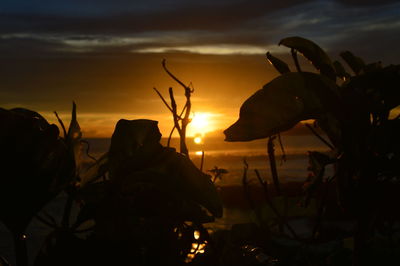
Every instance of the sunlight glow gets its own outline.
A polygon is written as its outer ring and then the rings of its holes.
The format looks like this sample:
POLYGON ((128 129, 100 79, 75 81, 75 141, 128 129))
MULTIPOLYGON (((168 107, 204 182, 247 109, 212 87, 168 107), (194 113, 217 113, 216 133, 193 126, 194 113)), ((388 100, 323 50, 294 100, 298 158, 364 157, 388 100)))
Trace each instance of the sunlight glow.
POLYGON ((194 140, 196 144, 198 144, 202 143, 204 139, 204 135, 208 132, 210 132, 216 129, 215 126, 215 118, 217 115, 212 113, 206 112, 196 112, 193 114, 192 121, 189 123, 188 128, 188 136, 192 136, 195 138, 194 140), (198 136, 200 139, 195 140, 198 136), (201 142, 196 142, 199 141, 201 142))
POLYGON ((194 143, 199 144, 203 143, 202 142, 202 138, 199 136, 198 136, 194 138, 194 143))

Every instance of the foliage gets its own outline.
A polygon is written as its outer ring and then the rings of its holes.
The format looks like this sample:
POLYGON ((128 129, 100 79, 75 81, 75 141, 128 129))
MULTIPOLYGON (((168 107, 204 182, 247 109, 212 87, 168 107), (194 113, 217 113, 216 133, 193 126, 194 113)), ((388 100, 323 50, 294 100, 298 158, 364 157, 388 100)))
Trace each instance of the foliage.
POLYGON ((222 205, 216 190, 209 176, 201 172, 186 156, 160 144, 161 135, 156 121, 141 119, 132 121, 121 119, 117 124, 112 137, 109 151, 98 159, 88 156, 94 160, 86 169, 82 167, 82 134, 77 120, 76 107, 74 102, 71 121, 68 131, 59 117, 55 112, 64 134, 60 137, 57 126, 48 124, 46 120, 37 113, 26 109, 0 110, 2 123, 6 125, 7 130, 2 132, 1 141, 5 151, 3 159, 7 164, 6 175, 9 179, 2 178, 2 206, 1 219, 15 235, 17 251, 17 266, 28 264, 24 231, 26 226, 34 217, 52 230, 46 239, 35 261, 35 265, 130 265, 138 263, 142 265, 181 265, 192 251, 193 243, 203 244, 208 237, 208 232, 201 225, 222 216, 222 205), (43 206, 59 193, 66 195, 66 200, 61 221, 42 210, 43 206), (200 238, 195 238, 195 231, 200 232, 200 238), (13 205, 8 204, 10 200, 15 201, 13 205), (22 163, 24 167, 17 167, 22 163))
MULTIPOLYGON (((354 256, 354 265, 362 265, 368 261, 367 245, 379 224, 386 221, 393 221, 398 206, 388 207, 398 200, 399 182, 398 184, 400 151, 398 144, 398 133, 400 129, 400 119, 389 116, 400 103, 400 65, 382 66, 380 62, 367 64, 360 58, 347 51, 340 54, 354 74, 349 74, 339 61, 332 62, 328 55, 315 43, 300 37, 288 37, 279 43, 290 48, 297 72, 288 72, 287 64, 267 53, 267 58, 281 75, 267 84, 247 100, 241 107, 239 120, 224 132, 228 141, 246 141, 269 137, 289 129, 302 120, 315 119, 317 124, 328 137, 332 144, 331 145, 319 135, 317 136, 332 148, 330 155, 310 151, 310 170, 312 174, 306 190, 306 201, 319 189, 335 179, 341 207, 356 220, 358 229, 354 232, 355 243, 354 256), (314 65, 319 73, 303 72, 297 60, 297 53, 300 53, 314 65), (334 176, 328 179, 323 179, 325 166, 333 163, 336 170, 334 176)), ((317 219, 317 224, 323 214, 323 201, 317 219)))

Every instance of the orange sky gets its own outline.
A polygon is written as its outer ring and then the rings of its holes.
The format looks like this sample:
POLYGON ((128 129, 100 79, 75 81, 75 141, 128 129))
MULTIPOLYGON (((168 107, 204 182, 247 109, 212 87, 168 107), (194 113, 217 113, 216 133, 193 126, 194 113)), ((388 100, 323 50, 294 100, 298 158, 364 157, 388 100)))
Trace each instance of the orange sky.
MULTIPOLYGON (((266 63, 264 56, 238 55, 205 55, 183 54, 135 54, 124 58, 107 56, 63 59, 61 58, 10 61, 8 71, 18 68, 18 73, 24 77, 20 80, 11 80, 2 84, 19 91, 18 96, 1 105, 6 108, 22 106, 36 110, 43 114, 49 121, 56 122, 52 111, 56 110, 64 120, 68 122, 72 99, 76 101, 78 109, 78 118, 84 133, 86 137, 110 137, 115 125, 119 118, 132 119, 149 119, 158 120, 163 136, 168 136, 172 126, 172 119, 169 112, 152 88, 155 87, 168 98, 168 88, 173 86, 179 107, 184 105, 183 89, 164 72, 161 65, 162 58, 166 58, 169 69, 185 83, 192 82, 195 90, 192 96, 192 111, 195 116, 197 112, 201 115, 207 114, 209 128, 204 131, 209 131, 226 128, 237 119, 242 102, 276 75, 276 71, 266 63)), ((200 128, 194 129, 189 127, 188 134, 202 133, 200 128)))

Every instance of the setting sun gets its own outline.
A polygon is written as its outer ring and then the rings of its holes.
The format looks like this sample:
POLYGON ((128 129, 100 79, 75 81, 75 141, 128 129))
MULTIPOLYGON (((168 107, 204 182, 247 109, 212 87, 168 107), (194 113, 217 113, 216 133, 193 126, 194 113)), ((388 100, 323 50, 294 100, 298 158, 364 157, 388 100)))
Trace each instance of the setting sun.
POLYGON ((208 132, 215 130, 214 122, 212 118, 213 118, 214 114, 202 112, 195 112, 193 116, 192 120, 188 127, 188 131, 189 133, 188 135, 199 137, 194 139, 195 143, 199 143, 198 144, 202 142, 202 138, 198 135, 203 135, 208 132))
POLYGON ((197 136, 194 138, 194 142, 197 144, 201 144, 202 142, 202 137, 201 136, 197 136))

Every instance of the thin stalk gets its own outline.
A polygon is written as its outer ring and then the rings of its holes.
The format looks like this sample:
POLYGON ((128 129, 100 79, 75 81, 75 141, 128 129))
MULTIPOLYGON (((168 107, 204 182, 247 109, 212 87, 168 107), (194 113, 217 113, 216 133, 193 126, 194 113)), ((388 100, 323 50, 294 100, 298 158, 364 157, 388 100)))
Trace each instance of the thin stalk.
POLYGON ((280 186, 276 164, 276 161, 274 151, 274 147, 273 140, 276 138, 274 137, 270 137, 268 140, 267 149, 270 165, 271 172, 275 188, 278 196, 281 196, 282 194, 280 186))
POLYGON ((301 70, 297 55, 297 51, 296 50, 292 48, 291 50, 291 54, 293 58, 296 68, 298 72, 302 72, 302 70, 301 70))

